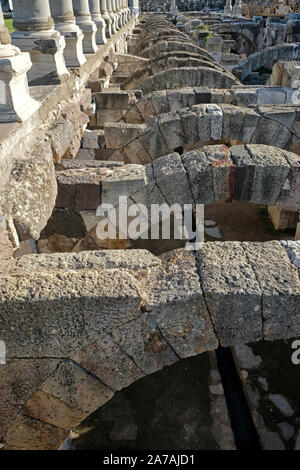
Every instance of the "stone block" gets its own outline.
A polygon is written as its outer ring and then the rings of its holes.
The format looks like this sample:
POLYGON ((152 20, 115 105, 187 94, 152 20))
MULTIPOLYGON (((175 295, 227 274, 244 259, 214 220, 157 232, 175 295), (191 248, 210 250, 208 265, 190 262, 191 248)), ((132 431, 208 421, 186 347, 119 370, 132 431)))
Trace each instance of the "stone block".
POLYGON ((59 208, 71 209, 79 211, 82 210, 97 209, 101 201, 100 198, 100 180, 107 170, 100 168, 93 168, 93 170, 89 169, 74 169, 59 171, 57 173, 58 192, 56 202, 56 207, 59 208))
POLYGON ((7 358, 5 365, 1 365, 0 370, 0 379, 1 383, 0 394, 1 419, 0 424, 0 439, 2 439, 9 426, 15 419, 17 414, 25 403, 29 398, 47 378, 58 365, 58 361, 50 358, 45 359, 41 358, 37 359, 11 359, 7 358))
POLYGON ((139 283, 130 273, 118 271, 112 272, 100 272, 94 269, 86 271, 51 271, 40 270, 38 277, 40 282, 36 283, 36 272, 26 271, 26 277, 21 270, 15 275, 0 276, 1 294, 0 320, 1 338, 6 344, 7 357, 21 357, 25 358, 46 357, 65 357, 77 350, 81 344, 86 344, 106 331, 133 319, 139 315, 143 292, 139 283))
POLYGON ((164 367, 172 364, 178 360, 178 358, 153 322, 144 315, 143 316, 133 321, 128 323, 121 328, 116 328, 112 333, 113 339, 134 361, 144 374, 154 373, 164 367))
POLYGON ((60 234, 70 238, 78 238, 83 237, 86 233, 86 229, 82 218, 76 211, 67 209, 59 209, 55 208, 53 212, 51 217, 48 222, 46 226, 43 230, 41 234, 41 238, 47 238, 52 235, 56 234, 60 234))
POLYGON ((282 208, 289 210, 300 210, 300 157, 297 155, 290 152, 282 151, 283 155, 286 159, 290 166, 290 171, 281 192, 276 204, 282 208))
POLYGON ((234 199, 241 201, 249 201, 251 198, 253 180, 254 170, 254 164, 250 154, 245 146, 232 146, 230 149, 231 154, 231 158, 235 166, 235 184, 234 199))
POLYGON ((120 390, 125 387, 129 386, 133 382, 144 376, 131 357, 126 354, 114 341, 111 335, 104 335, 99 337, 93 342, 76 353, 72 358, 89 372, 99 379, 103 383, 113 390, 120 390))
POLYGON ((106 148, 121 148, 125 146, 139 137, 145 133, 147 128, 145 124, 135 124, 107 123, 104 127, 105 136, 106 148))
POLYGON ((297 268, 291 262, 285 250, 278 241, 273 241, 262 243, 249 243, 243 242, 242 244, 259 284, 262 296, 263 332, 264 339, 271 340, 282 339, 292 337, 297 337, 300 333, 300 312, 299 308, 300 296, 300 283, 297 268))
MULTIPOLYGON (((184 133, 180 117, 178 113, 174 112, 169 112, 171 113, 162 114, 158 116, 157 121, 159 127, 168 148, 168 153, 172 152, 183 145, 184 141, 184 133)), ((156 156, 164 155, 161 152, 156 156)))
POLYGON ((52 450, 60 448, 69 435, 70 430, 65 430, 21 414, 16 419, 8 431, 5 437, 5 444, 4 448, 7 450, 52 450))
POLYGON ((179 154, 175 153, 159 158, 153 162, 153 167, 154 177, 157 184, 165 199, 170 206, 173 204, 179 204, 182 206, 185 204, 193 204, 193 199, 186 172, 183 165, 179 154))
POLYGON ((207 307, 213 322, 217 336, 222 346, 228 346, 262 339, 262 327, 261 294, 259 286, 252 268, 240 243, 234 242, 221 243, 217 242, 206 242, 197 254, 198 269, 207 307))
POLYGON ((141 189, 143 189, 146 184, 145 168, 141 165, 129 164, 123 167, 117 168, 102 178, 101 185, 102 190, 101 199, 102 204, 111 204, 115 206, 119 204, 119 197, 121 196, 125 197, 141 189))
POLYGON ((211 162, 213 179, 214 197, 216 202, 231 202, 233 198, 235 182, 235 167, 230 157, 230 152, 228 148, 224 145, 208 146, 203 148, 203 152, 204 152, 207 158, 211 162))
POLYGON ((287 162, 282 153, 273 147, 262 145, 247 145, 246 147, 250 154, 254 166, 254 170, 251 194, 250 202, 268 205, 275 205, 278 197, 283 187, 290 170, 290 166, 287 162))
POLYGON ((193 254, 183 249, 173 251, 161 256, 162 264, 162 269, 156 272, 153 270, 152 277, 149 278, 148 289, 151 295, 147 305, 147 309, 150 318, 154 320, 165 339, 169 343, 176 354, 181 358, 192 356, 207 350, 214 350, 218 345, 218 341, 213 330, 212 324, 205 303, 203 293, 200 286, 195 264, 195 259, 193 254))
POLYGON ((182 157, 182 161, 187 174, 194 201, 197 204, 212 204, 215 200, 214 191, 213 176, 211 162, 204 152, 196 151, 191 151, 186 153, 182 157))
POLYGON ((40 390, 62 401, 70 407, 70 408, 83 411, 85 413, 89 414, 104 404, 113 397, 113 392, 106 386, 78 365, 71 361, 67 360, 68 361, 62 361, 59 365, 40 387, 40 390))
POLYGON ((82 148, 85 149, 97 149, 99 148, 99 144, 98 140, 99 140, 98 132, 94 130, 91 130, 85 129, 83 133, 82 142, 82 148))

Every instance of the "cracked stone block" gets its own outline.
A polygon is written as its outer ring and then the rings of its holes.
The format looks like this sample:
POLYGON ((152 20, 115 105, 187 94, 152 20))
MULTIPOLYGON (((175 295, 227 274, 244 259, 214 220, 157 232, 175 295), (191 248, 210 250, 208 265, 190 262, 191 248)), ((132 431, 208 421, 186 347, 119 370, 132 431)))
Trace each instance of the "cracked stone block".
POLYGON ((106 148, 121 148, 125 146, 139 137, 144 134, 147 128, 148 127, 144 124, 105 123, 104 127, 106 148))
POLYGON ((278 106, 275 108, 268 108, 260 106, 258 109, 259 111, 264 117, 274 121, 277 121, 282 124, 289 129, 291 128, 295 119, 295 110, 292 108, 280 106, 278 106))
POLYGON ((151 96, 146 96, 137 102, 136 107, 139 112, 141 117, 142 117, 142 120, 146 121, 148 120, 157 114, 156 111, 155 107, 153 103, 153 97, 151 96))
MULTIPOLYGON (((168 153, 172 152, 177 148, 182 146, 184 143, 184 133, 180 117, 178 113, 174 112, 171 112, 166 114, 162 114, 158 116, 158 120, 157 122, 164 139, 169 149, 168 153)), ((158 156, 162 155, 161 152, 158 156)))
POLYGON ((144 188, 146 184, 146 180, 145 167, 141 165, 129 164, 116 169, 105 176, 102 177, 101 182, 101 200, 102 204, 110 204, 114 206, 119 205, 119 197, 126 197, 135 192, 144 188))
POLYGON ((235 167, 230 157, 230 150, 224 145, 220 145, 216 146, 208 146, 203 148, 203 151, 208 159, 211 161, 213 180, 214 193, 214 197, 216 202, 229 202, 232 200, 234 192, 235 176, 235 167))
POLYGON ((257 127, 254 133, 250 142, 252 144, 257 144, 272 145, 272 141, 281 125, 280 122, 266 118, 263 116, 261 116, 258 123, 257 127))
POLYGON ((231 158, 235 166, 235 186, 234 199, 241 201, 249 201, 251 198, 252 184, 254 172, 254 165, 251 157, 247 149, 243 146, 232 146, 230 148, 231 158))
POLYGON ((260 119, 260 115, 254 110, 252 109, 248 109, 245 113, 241 128, 240 133, 237 140, 240 142, 245 143, 251 142, 251 140, 257 128, 260 119))
POLYGON ((211 161, 207 155, 203 152, 197 151, 191 151, 182 155, 182 161, 187 174, 193 196, 194 202, 197 204, 209 204, 214 203, 215 199, 213 187, 213 175, 212 170, 211 161))
POLYGON ((0 424, 0 439, 3 437, 8 427, 14 420, 17 414, 31 395, 52 372, 57 367, 58 361, 50 358, 44 359, 11 359, 7 358, 6 363, 0 366, 0 381, 1 382, 0 395, 1 419, 0 424))
POLYGON ((184 135, 184 146, 187 147, 192 146, 200 141, 199 135, 198 128, 197 114, 189 109, 185 109, 187 110, 179 110, 178 113, 181 119, 182 126, 184 135))
POLYGON ((43 140, 36 143, 28 158, 24 158, 21 160, 15 160, 8 184, 0 191, 0 213, 5 214, 6 218, 12 222, 17 231, 19 240, 22 241, 33 238, 35 241, 39 238, 41 230, 44 228, 53 210, 57 193, 57 185, 51 148, 49 142, 43 140))
POLYGON ((71 361, 62 361, 59 365, 40 387, 41 390, 61 400, 71 407, 89 414, 110 400, 113 396, 113 392, 106 386, 78 365, 71 361))
POLYGON ((178 358, 153 321, 152 321, 144 315, 143 316, 133 321, 129 322, 121 328, 116 328, 112 333, 113 339, 134 361, 143 372, 145 374, 150 374, 168 365, 172 364, 178 360, 178 358))
POLYGON ((236 107, 236 106, 222 104, 220 107, 223 112, 223 131, 222 136, 224 140, 229 141, 238 141, 241 131, 243 123, 244 118, 247 112, 247 108, 236 107))
POLYGON ((212 350, 217 348, 218 344, 206 306, 200 285, 193 254, 183 250, 174 250, 174 251, 161 256, 162 264, 162 269, 153 272, 148 281, 148 290, 151 295, 146 305, 146 309, 150 318, 154 320, 162 334, 175 352, 181 358, 195 355, 207 350, 212 350))
POLYGON ((277 200, 276 204, 282 208, 289 210, 300 210, 300 158, 298 155, 283 151, 283 155, 286 159, 290 165, 290 171, 286 180, 283 187, 279 197, 277 200))
POLYGON ((26 415, 45 423, 51 424, 60 428, 68 430, 76 428, 84 419, 89 414, 69 406, 63 401, 45 392, 38 390, 31 396, 24 406, 23 411, 26 415))
POLYGON ((273 240, 272 242, 256 243, 242 243, 245 252, 254 271, 261 290, 262 298, 263 330, 263 338, 269 340, 282 339, 291 337, 295 337, 300 334, 300 328, 299 324, 300 314, 299 308, 300 294, 300 283, 297 268, 291 263, 286 251, 279 242, 273 240))
POLYGON ((289 241, 280 241, 281 244, 285 249, 292 263, 297 267, 299 272, 299 277, 300 275, 300 241, 293 241, 287 240, 289 241))
POLYGON ((140 142, 145 149, 149 154, 151 159, 153 160, 162 155, 166 155, 170 152, 166 142, 162 134, 158 125, 158 118, 155 117, 147 122, 147 129, 145 133, 140 138, 140 142))
POLYGON ((179 204, 183 206, 185 204, 193 204, 193 199, 186 172, 183 165, 179 154, 174 153, 172 154, 158 159, 153 162, 153 167, 154 177, 157 184, 165 199, 170 206, 173 204, 179 204))
POLYGON ((106 331, 137 317, 140 313, 140 307, 145 295, 139 283, 130 273, 122 271, 106 271, 102 272, 94 269, 73 271, 45 270, 26 271, 26 277, 20 269, 16 275, 0 275, 1 295, 0 320, 1 338, 6 344, 7 357, 65 357, 80 348, 82 342, 86 342, 106 331), (40 282, 36 282, 37 272, 40 282))
POLYGON ((79 211, 86 210, 97 209, 101 202, 100 195, 100 181, 102 177, 108 170, 101 168, 76 169, 64 170, 56 172, 57 178, 58 192, 56 202, 56 207, 59 208, 71 209, 79 211))
POLYGON ((206 105, 196 105, 192 107, 191 111, 196 112, 197 116, 197 121, 199 140, 199 145, 204 145, 210 143, 211 139, 211 119, 209 114, 207 111, 206 105))
POLYGON ((158 91, 151 94, 152 99, 152 103, 154 110, 155 110, 154 115, 158 115, 163 113, 167 113, 170 111, 169 100, 168 102, 167 92, 163 90, 162 91, 158 91))
POLYGON ((58 449, 68 437, 70 430, 62 429, 27 416, 20 414, 16 419, 9 429, 5 437, 5 444, 4 448, 7 450, 49 450, 58 449))
POLYGON ((262 145, 247 145, 246 148, 249 152, 254 166, 254 170, 250 202, 268 205, 275 205, 276 202, 290 171, 290 166, 283 154, 273 147, 262 145))
POLYGON ((103 335, 76 353, 72 358, 74 360, 85 368, 90 373, 96 377, 107 386, 113 390, 119 390, 130 385, 133 382, 144 376, 142 372, 137 366, 131 357, 122 350, 119 345, 115 343, 111 335, 103 335))
POLYGON ((234 242, 221 243, 217 242, 207 242, 197 253, 198 270, 207 308, 212 319, 217 336, 222 346, 228 346, 262 339, 261 291, 254 272, 240 243, 234 242))

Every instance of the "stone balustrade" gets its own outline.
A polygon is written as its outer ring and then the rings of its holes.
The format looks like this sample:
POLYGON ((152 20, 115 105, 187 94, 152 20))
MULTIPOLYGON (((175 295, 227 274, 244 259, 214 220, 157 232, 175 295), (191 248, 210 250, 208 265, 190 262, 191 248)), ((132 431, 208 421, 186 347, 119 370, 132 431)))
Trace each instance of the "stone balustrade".
POLYGON ((27 77, 27 73, 30 69, 32 65, 28 51, 23 53, 16 47, 11 44, 11 39, 8 31, 5 25, 1 5, 0 6, 0 80, 1 86, 0 109, 0 122, 6 122, 21 121, 25 120, 38 109, 38 103, 32 99, 29 93, 27 77))
POLYGON ((111 9, 111 0, 66 0, 14 0, 14 31, 11 38, 5 26, 2 11, 0 13, 1 36, 0 41, 0 57, 3 66, 0 70, 0 81, 4 83, 4 93, 0 100, 0 122, 24 121, 38 110, 38 103, 30 97, 28 85, 48 85, 62 83, 70 76, 67 68, 82 67, 86 62, 86 54, 91 54, 97 52, 99 46, 104 46, 113 33, 117 33, 116 24, 117 13, 113 14, 115 28, 111 29, 112 21, 107 6, 108 1, 111 9), (6 66, 9 60, 10 69, 6 66))

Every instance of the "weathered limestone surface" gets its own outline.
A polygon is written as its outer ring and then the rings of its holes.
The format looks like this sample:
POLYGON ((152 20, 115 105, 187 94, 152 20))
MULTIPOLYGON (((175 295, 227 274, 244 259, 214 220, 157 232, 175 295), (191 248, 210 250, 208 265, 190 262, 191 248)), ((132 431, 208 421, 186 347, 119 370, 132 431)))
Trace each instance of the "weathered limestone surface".
MULTIPOLYGON (((142 118, 133 119, 142 123, 107 123, 104 127, 105 140, 107 148, 118 148, 118 152, 112 154, 112 159, 123 155, 123 161, 136 162, 135 155, 140 154, 140 162, 146 162, 171 152, 181 147, 186 150, 196 149, 205 145, 217 142, 236 144, 242 143, 247 144, 262 144, 284 149, 299 153, 300 143, 298 108, 286 107, 279 106, 250 108, 236 106, 229 104, 198 104, 193 106, 163 113, 151 118, 144 123, 142 118), (150 159, 147 155, 151 155, 150 159)), ((155 106, 153 102, 146 105, 146 111, 152 113, 155 106)), ((160 97, 167 99, 171 95, 165 94, 160 97)), ((144 105, 141 109, 144 113, 144 105)))
POLYGON ((0 311, 1 335, 7 346, 7 364, 1 366, 0 371, 4 392, 1 396, 1 431, 6 448, 55 448, 66 435, 65 431, 75 426, 98 406, 110 399, 114 390, 118 390, 145 375, 174 362, 180 357, 188 357, 217 347, 219 342, 224 346, 263 339, 289 338, 299 334, 299 307, 300 283, 297 266, 299 242, 228 243, 206 243, 196 254, 183 250, 177 250, 158 258, 145 251, 86 252, 78 254, 28 255, 16 260, 6 260, 1 267, 1 307, 0 311))
POLYGON ((55 203, 57 188, 51 148, 49 141, 46 140, 36 144, 28 158, 16 160, 8 182, 1 190, 0 195, 0 205, 2 213, 12 218, 21 241, 30 238, 38 239, 41 231, 43 229, 52 213, 55 203))

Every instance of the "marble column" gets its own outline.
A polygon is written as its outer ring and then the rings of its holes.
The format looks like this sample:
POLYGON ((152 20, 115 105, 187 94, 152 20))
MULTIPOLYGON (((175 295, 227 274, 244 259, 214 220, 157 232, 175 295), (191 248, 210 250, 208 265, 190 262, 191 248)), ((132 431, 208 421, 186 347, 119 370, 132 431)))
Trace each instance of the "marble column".
POLYGON ((107 0, 107 6, 109 15, 112 21, 111 30, 112 28, 112 34, 116 34, 117 32, 117 19, 114 13, 113 14, 112 5, 112 0, 107 0))
POLYGON ((224 10, 224 15, 227 16, 231 16, 232 14, 232 0, 226 0, 226 4, 224 10))
POLYGON ((125 5, 126 19, 127 23, 130 20, 131 12, 129 8, 129 2, 128 0, 124 0, 125 5))
POLYGON ((137 18, 139 14, 139 0, 129 0, 129 8, 131 12, 131 16, 135 17, 137 18))
POLYGON ((14 26, 15 30, 12 36, 13 44, 19 48, 24 52, 29 52, 32 63, 32 66, 28 72, 28 77, 29 83, 39 84, 48 83, 46 84, 55 83, 62 80, 69 75, 66 66, 63 53, 66 45, 65 39, 60 33, 54 29, 54 23, 51 16, 49 0, 14 0, 13 4, 14 12, 14 26), (48 77, 43 79, 46 75, 48 77))
POLYGON ((103 18, 102 17, 100 8, 100 4, 99 0, 89 0, 89 5, 92 19, 95 23, 97 28, 96 39, 97 46, 98 45, 102 45, 106 43, 107 41, 105 32, 106 28, 106 24, 103 18))
POLYGON ((170 11, 171 15, 176 16, 178 15, 178 9, 176 3, 176 1, 175 0, 171 0, 171 2, 170 11))
POLYGON ((120 19, 120 15, 121 16, 117 10, 117 0, 111 0, 112 8, 112 10, 115 16, 116 20, 116 29, 119 30, 121 25, 120 19))
POLYGON ((100 0, 100 4, 101 12, 102 16, 105 21, 106 25, 106 35, 107 37, 111 37, 112 35, 112 21, 109 15, 107 5, 107 0, 100 0))
POLYGON ((242 16, 242 1, 240 0, 236 0, 235 5, 234 5, 232 13, 232 17, 237 18, 243 17, 242 16))
POLYGON ((83 43, 83 52, 86 54, 90 54, 95 53, 98 49, 96 42, 96 37, 97 29, 96 24, 92 20, 89 8, 89 0, 73 0, 73 6, 74 12, 76 19, 76 23, 80 28, 83 32, 84 36, 83 43))
POLYGON ((126 0, 121 0, 122 7, 123 21, 125 25, 128 21, 128 12, 126 2, 127 4, 126 0))
POLYGON ((121 0, 115 0, 116 5, 116 9, 119 17, 118 20, 118 26, 121 27, 123 26, 124 22, 122 12, 121 0))
POLYGON ((76 25, 75 18, 73 11, 73 7, 72 0, 49 0, 51 13, 55 23, 55 29, 61 33, 65 37, 66 46, 64 50, 64 56, 67 67, 78 67, 85 63, 86 59, 83 53, 83 43, 84 35, 80 28, 76 25))
POLYGON ((27 119, 38 109, 39 103, 32 98, 29 93, 28 83, 26 74, 31 67, 31 62, 29 52, 23 53, 16 47, 11 44, 11 38, 5 25, 1 5, 0 3, 0 123, 6 122, 23 121, 27 119))

